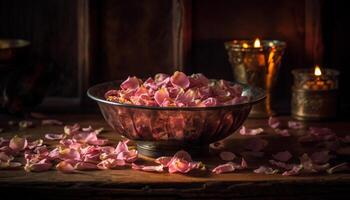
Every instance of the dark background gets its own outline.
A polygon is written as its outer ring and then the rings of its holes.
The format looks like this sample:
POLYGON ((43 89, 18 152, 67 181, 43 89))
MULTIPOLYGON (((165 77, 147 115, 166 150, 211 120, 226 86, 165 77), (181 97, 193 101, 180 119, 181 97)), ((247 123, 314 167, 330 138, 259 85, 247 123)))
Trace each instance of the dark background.
MULTIPOLYGON (((58 71, 55 75, 57 79, 50 87, 47 100, 51 98, 65 99, 56 103, 63 102, 68 105, 71 99, 78 99, 83 107, 90 104, 85 95, 86 88, 96 83, 118 79, 125 79, 129 74, 144 77, 160 72, 171 73, 176 70, 182 70, 188 73, 201 72, 212 78, 222 78, 232 80, 233 76, 223 44, 226 40, 239 39, 251 39, 255 38, 283 40, 287 42, 287 48, 278 78, 277 97, 281 105, 281 113, 288 112, 292 81, 291 70, 295 68, 310 68, 317 64, 325 67, 338 69, 341 73, 340 82, 341 111, 344 116, 349 108, 350 96, 347 87, 350 82, 348 77, 350 64, 348 52, 350 30, 348 21, 350 14, 344 1, 318 0, 267 0, 263 1, 255 0, 236 1, 228 0, 88 0, 38 0, 34 1, 20 0, 0 0, 0 38, 21 38, 31 41, 31 54, 49 58, 56 64, 58 71)), ((41 107, 45 107, 45 101, 41 107)))

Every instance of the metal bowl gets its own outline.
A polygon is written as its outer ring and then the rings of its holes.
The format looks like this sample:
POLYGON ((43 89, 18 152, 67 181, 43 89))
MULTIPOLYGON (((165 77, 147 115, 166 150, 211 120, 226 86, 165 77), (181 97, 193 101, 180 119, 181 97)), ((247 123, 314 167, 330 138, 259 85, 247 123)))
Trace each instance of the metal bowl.
POLYGON ((195 154, 208 150, 208 145, 213 142, 223 139, 230 135, 240 127, 246 119, 253 105, 261 101, 265 98, 265 91, 261 89, 242 84, 243 88, 243 95, 250 96, 249 102, 240 104, 210 107, 158 107, 142 106, 112 102, 105 100, 104 96, 105 92, 111 89, 119 88, 120 82, 108 82, 93 86, 87 92, 88 96, 97 102, 104 118, 109 125, 120 134, 125 137, 136 142, 139 152, 144 155, 154 157, 173 154, 175 151, 183 149, 195 154))

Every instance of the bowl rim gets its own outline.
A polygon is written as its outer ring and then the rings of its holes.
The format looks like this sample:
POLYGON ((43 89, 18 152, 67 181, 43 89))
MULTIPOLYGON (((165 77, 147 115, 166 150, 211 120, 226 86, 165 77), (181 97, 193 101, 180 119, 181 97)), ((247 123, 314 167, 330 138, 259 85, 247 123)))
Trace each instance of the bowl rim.
POLYGON ((236 108, 236 109, 256 104, 262 101, 266 98, 266 92, 264 89, 237 82, 231 82, 230 80, 231 83, 238 84, 246 88, 248 87, 249 88, 253 90, 256 90, 260 95, 255 98, 255 99, 248 102, 231 105, 210 106, 208 107, 195 107, 191 106, 187 107, 166 107, 146 106, 142 105, 126 104, 116 102, 108 101, 104 99, 100 98, 95 95, 92 94, 92 91, 97 88, 102 86, 105 85, 117 84, 122 82, 122 80, 118 80, 116 81, 112 81, 100 83, 92 86, 87 90, 87 96, 92 99, 100 103, 117 106, 131 108, 143 109, 152 110, 166 110, 185 111, 189 111, 194 110, 198 111, 203 110, 216 110, 214 109, 236 108))

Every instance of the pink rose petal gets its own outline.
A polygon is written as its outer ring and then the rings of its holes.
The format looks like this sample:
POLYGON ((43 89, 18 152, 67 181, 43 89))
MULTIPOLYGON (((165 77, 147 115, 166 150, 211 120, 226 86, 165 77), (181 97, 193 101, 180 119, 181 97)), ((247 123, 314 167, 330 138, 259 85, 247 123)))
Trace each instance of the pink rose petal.
POLYGON ((26 148, 27 148, 28 143, 26 138, 24 138, 18 137, 17 135, 13 137, 10 141, 9 146, 12 150, 17 151, 21 151, 25 149, 26 148))
POLYGON ((0 161, 4 162, 8 162, 13 160, 15 158, 11 155, 8 155, 4 152, 0 152, 0 161))
POLYGON ((291 159, 292 158, 292 154, 288 151, 281 151, 283 152, 279 152, 271 156, 273 157, 273 158, 280 161, 285 162, 291 159))
POLYGON ((48 133, 46 135, 45 133, 45 138, 49 140, 59 140, 63 139, 64 135, 62 134, 48 133))
POLYGON ((155 160, 155 164, 156 163, 160 164, 164 166, 168 166, 168 164, 172 159, 172 157, 168 157, 162 156, 164 157, 160 157, 155 160))
POLYGON ((311 173, 320 172, 327 170, 329 167, 329 163, 323 164, 324 165, 319 165, 313 162, 309 156, 305 153, 300 157, 301 166, 302 164, 303 168, 303 171, 311 173))
POLYGON ((261 166, 253 171, 255 172, 254 173, 261 174, 265 174, 269 175, 276 174, 280 171, 278 169, 274 169, 270 167, 262 166, 261 166))
POLYGON ((84 127, 83 126, 82 131, 87 132, 93 131, 93 128, 90 126, 86 127, 84 127))
POLYGON ((125 166, 126 164, 124 160, 122 160, 109 158, 105 160, 104 160, 97 164, 97 167, 100 169, 106 170, 107 169, 112 169, 118 167, 125 166))
POLYGON ((162 106, 164 102, 169 99, 169 94, 168 90, 164 87, 161 88, 161 89, 156 92, 154 96, 155 100, 157 103, 157 104, 161 106, 161 104, 162 106))
POLYGON ((30 162, 25 165, 25 168, 24 166, 25 171, 30 172, 38 172, 47 171, 51 169, 52 167, 52 163, 50 163, 47 159, 43 159, 35 163, 30 163, 30 162))
POLYGON ((74 173, 75 171, 74 167, 73 166, 70 162, 64 161, 59 162, 56 166, 56 169, 61 172, 66 173, 74 173))
POLYGON ((294 164, 288 164, 284 162, 281 162, 273 160, 269 160, 269 162, 270 164, 278 167, 281 168, 288 170, 290 170, 296 165, 294 164))
POLYGON ((74 149, 73 149, 65 148, 67 149, 60 150, 59 153, 59 158, 64 160, 68 159, 75 160, 81 160, 81 156, 78 150, 74 149))
POLYGON ((268 145, 268 141, 260 138, 253 138, 249 140, 248 140, 246 144, 245 148, 252 151, 258 152, 262 150, 268 145))
POLYGON ((234 153, 226 151, 224 151, 220 153, 220 158, 225 161, 230 161, 234 160, 235 157, 236 159, 236 155, 234 153))
POLYGON ((189 78, 182 72, 177 71, 171 76, 170 80, 173 86, 178 87, 185 89, 189 87, 190 83, 189 78))
POLYGON ((275 129, 275 132, 279 135, 283 136, 284 137, 289 137, 290 135, 289 131, 287 130, 289 129, 277 129, 279 128, 275 129))
POLYGON ((28 143, 27 147, 30 149, 34 149, 34 148, 42 146, 43 142, 43 140, 41 139, 39 139, 28 143))
POLYGON ((288 121, 288 127, 292 129, 300 129, 304 128, 304 124, 302 122, 294 121, 288 121))
POLYGON ((140 86, 141 82, 139 79, 134 76, 132 77, 129 76, 120 86, 123 90, 134 90, 136 89, 140 86))
POLYGON ((273 117, 269 117, 268 124, 270 127, 274 129, 279 128, 279 127, 281 123, 278 118, 273 117))
POLYGON ((317 164, 324 164, 328 162, 328 161, 333 157, 329 155, 329 151, 325 150, 326 151, 321 151, 312 153, 310 157, 313 162, 317 164))
POLYGON ((212 170, 213 173, 218 174, 231 172, 235 171, 236 168, 234 167, 237 165, 233 164, 235 163, 229 162, 225 164, 219 165, 212 170))
POLYGON ((162 172, 164 171, 164 167, 163 165, 149 166, 142 165, 138 165, 134 163, 132 163, 132 169, 145 171, 150 172, 162 172))
POLYGON ((303 168, 303 165, 295 165, 291 170, 283 172, 282 175, 285 176, 292 176, 299 175, 303 168))
POLYGON ((244 126, 243 125, 239 132, 241 135, 257 135, 263 133, 264 131, 262 128, 252 129, 247 128, 244 126))
POLYGON ((76 132, 80 130, 80 125, 76 123, 77 124, 75 124, 71 126, 68 125, 64 126, 64 132, 66 135, 70 135, 75 133, 76 132))
POLYGON ((87 162, 79 162, 73 167, 77 170, 82 170, 80 171, 89 170, 93 170, 98 169, 96 164, 91 163, 87 162))

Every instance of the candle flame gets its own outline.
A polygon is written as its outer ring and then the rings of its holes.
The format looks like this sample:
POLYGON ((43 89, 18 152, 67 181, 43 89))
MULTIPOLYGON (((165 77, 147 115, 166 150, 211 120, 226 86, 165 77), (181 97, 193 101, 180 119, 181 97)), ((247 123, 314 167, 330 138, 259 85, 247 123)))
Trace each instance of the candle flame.
POLYGON ((254 41, 254 48, 259 48, 261 46, 260 41, 258 38, 254 41))
POLYGON ((322 72, 319 66, 317 65, 316 64, 314 71, 314 75, 317 76, 321 76, 322 74, 322 72))
POLYGON ((243 48, 248 48, 250 46, 246 43, 244 43, 242 44, 243 48))

